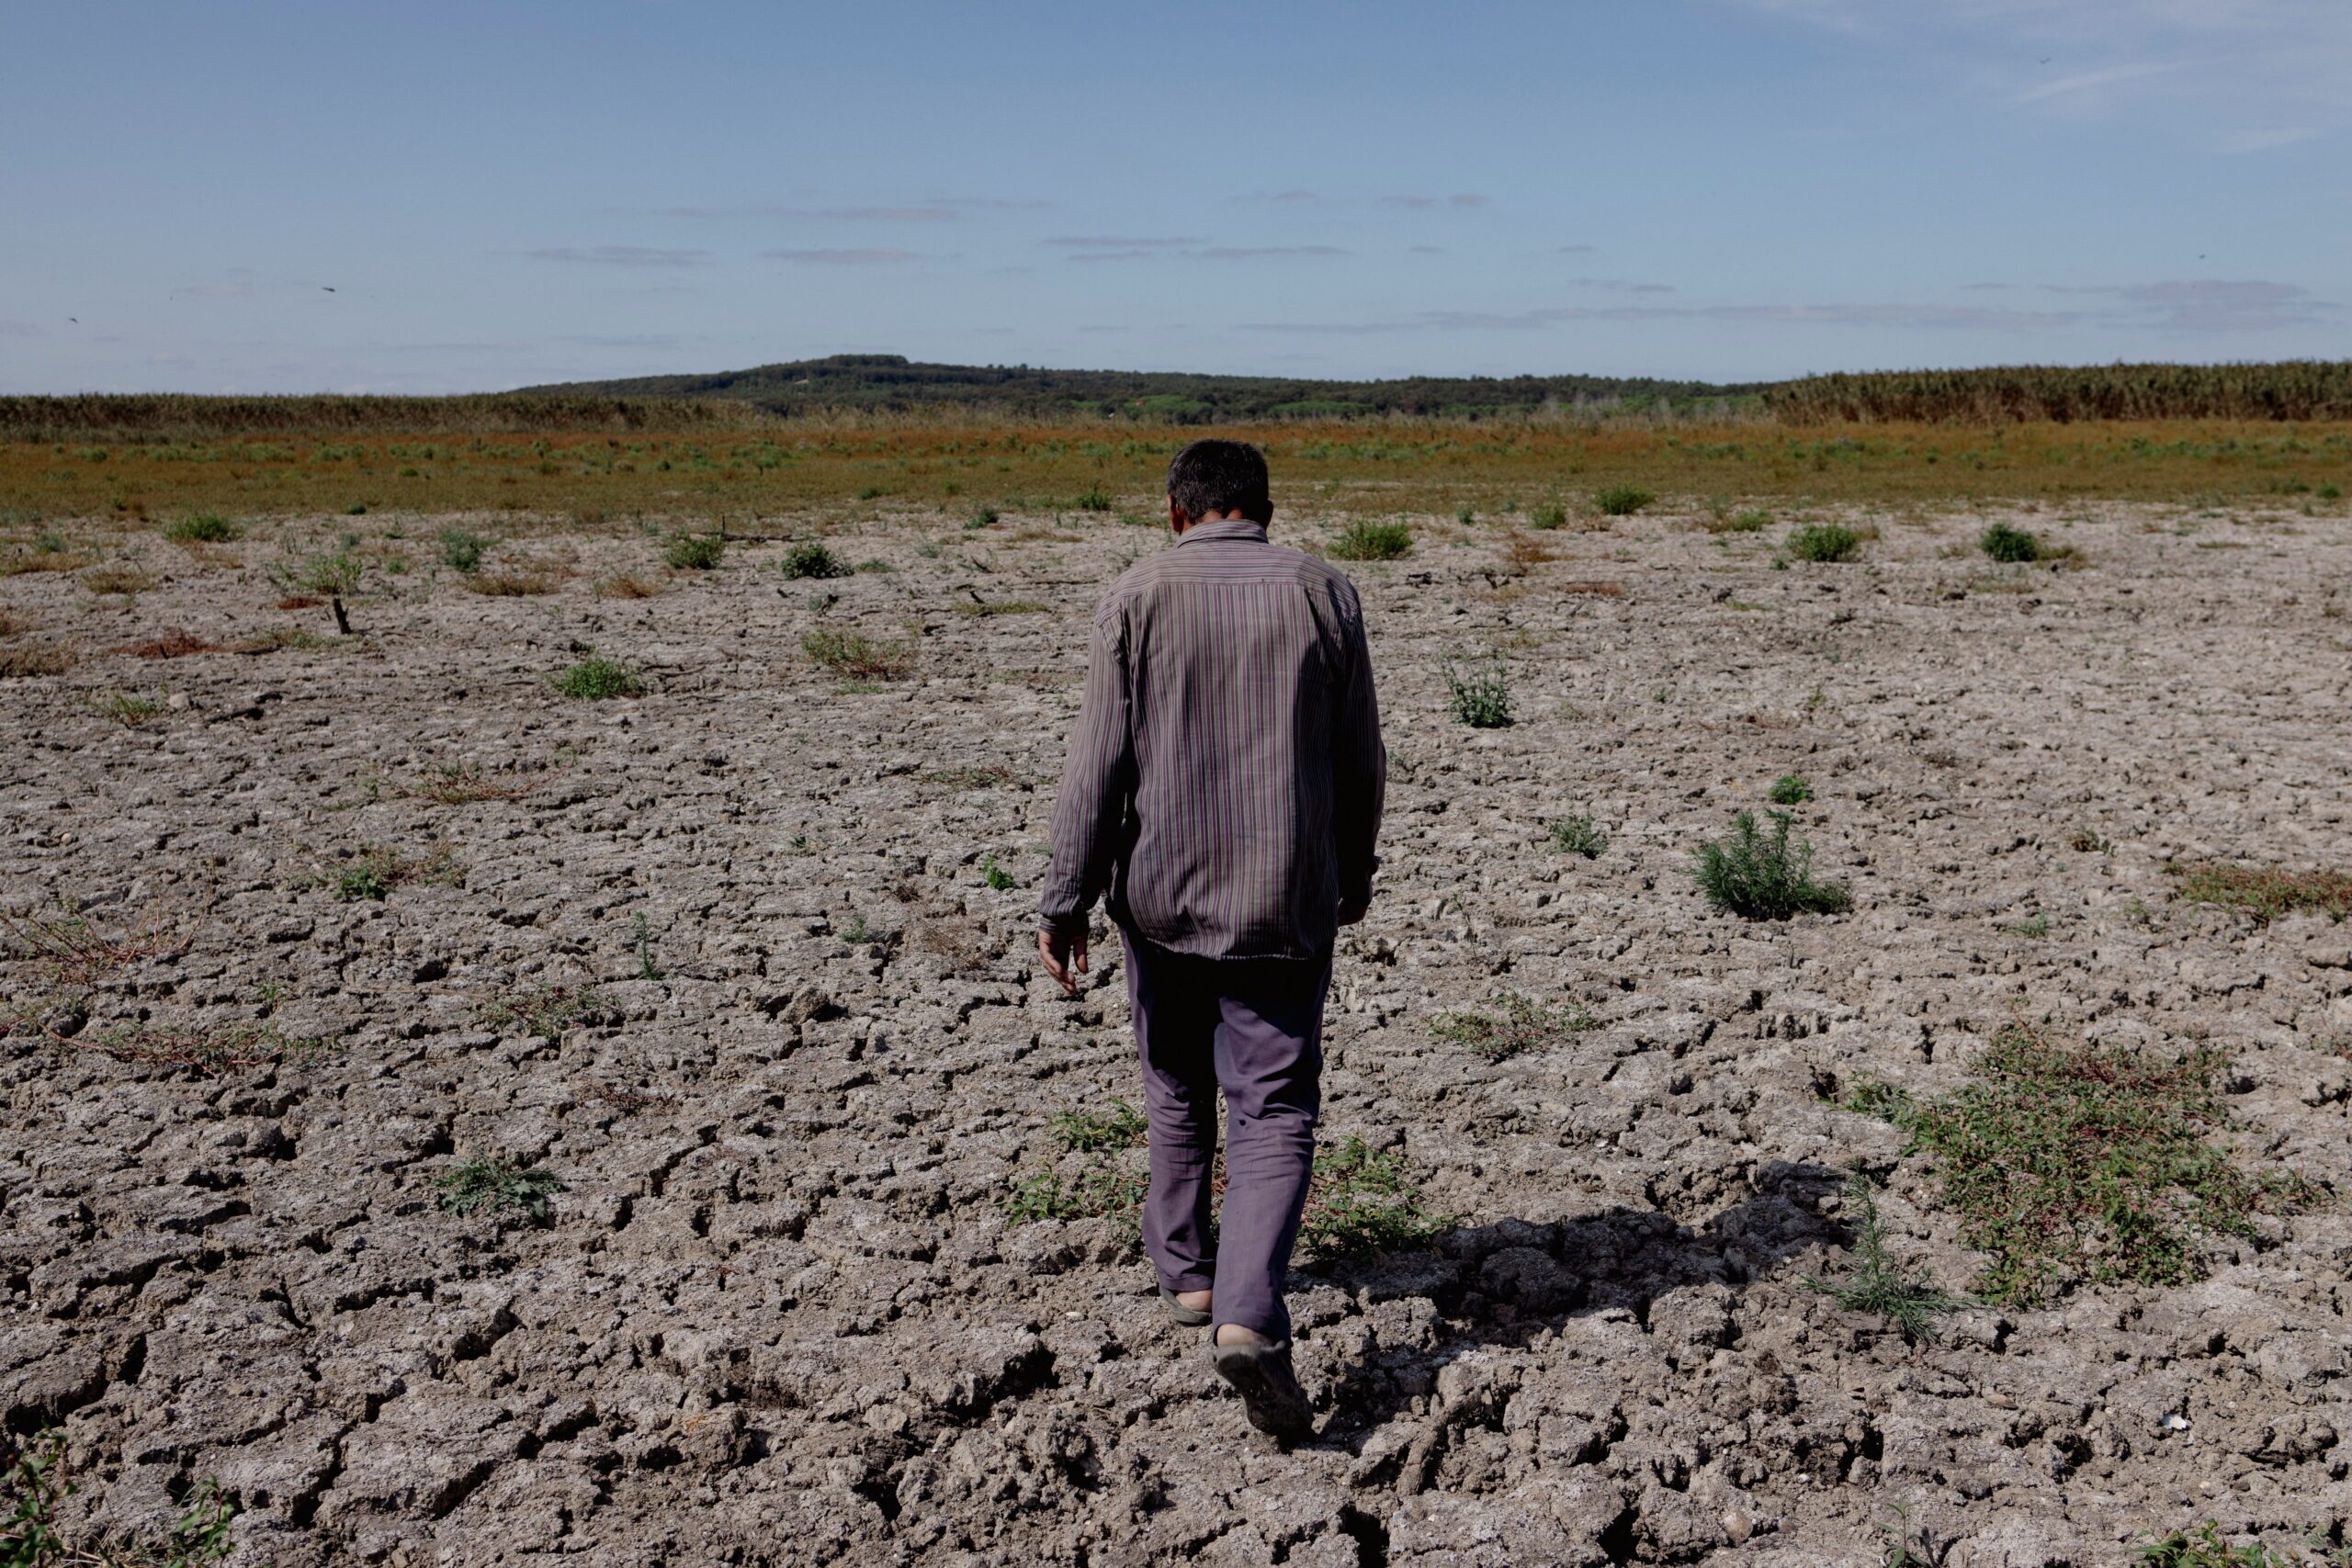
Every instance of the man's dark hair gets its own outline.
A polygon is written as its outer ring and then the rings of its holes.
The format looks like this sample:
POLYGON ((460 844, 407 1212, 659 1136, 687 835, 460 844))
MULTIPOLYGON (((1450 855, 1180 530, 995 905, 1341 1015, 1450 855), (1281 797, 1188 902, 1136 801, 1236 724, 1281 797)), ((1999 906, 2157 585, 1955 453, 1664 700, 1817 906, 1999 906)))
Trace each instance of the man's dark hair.
POLYGON ((1196 441, 1183 447, 1170 462, 1167 482, 1168 493, 1187 517, 1197 520, 1210 513, 1236 513, 1263 525, 1272 516, 1269 471, 1264 457, 1253 445, 1231 440, 1212 438, 1196 441))

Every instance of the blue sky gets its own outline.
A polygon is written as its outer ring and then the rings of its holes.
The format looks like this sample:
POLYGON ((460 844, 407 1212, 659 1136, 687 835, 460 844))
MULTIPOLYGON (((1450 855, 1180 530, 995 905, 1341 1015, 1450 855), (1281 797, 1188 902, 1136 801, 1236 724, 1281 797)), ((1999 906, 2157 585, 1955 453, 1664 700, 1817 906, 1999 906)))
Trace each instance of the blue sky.
POLYGON ((1554 4, 786 5, 661 0, 75 4, 17 8, 0 75, 0 390, 448 391, 878 350, 938 360, 1353 377, 1575 371, 1737 378, 1898 366, 2352 355, 2352 6, 2344 0, 1555 0, 1554 4))

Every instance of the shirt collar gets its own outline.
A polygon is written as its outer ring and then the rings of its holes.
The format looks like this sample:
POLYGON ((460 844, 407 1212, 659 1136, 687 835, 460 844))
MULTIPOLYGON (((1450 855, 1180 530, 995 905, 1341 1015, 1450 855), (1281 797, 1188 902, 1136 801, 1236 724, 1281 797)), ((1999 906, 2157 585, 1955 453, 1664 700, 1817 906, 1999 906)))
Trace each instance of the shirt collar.
POLYGON ((1176 544, 1179 547, 1197 540, 1222 540, 1239 539, 1263 543, 1268 539, 1266 526, 1245 517, 1196 524, 1177 537, 1176 544))

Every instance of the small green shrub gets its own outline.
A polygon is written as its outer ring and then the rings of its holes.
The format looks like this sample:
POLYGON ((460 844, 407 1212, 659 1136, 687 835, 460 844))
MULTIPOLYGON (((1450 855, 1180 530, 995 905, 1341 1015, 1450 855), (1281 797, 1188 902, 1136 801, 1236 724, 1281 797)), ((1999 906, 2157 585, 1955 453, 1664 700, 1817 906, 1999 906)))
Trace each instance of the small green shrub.
POLYGON ((994 855, 986 858, 981 869, 984 884, 993 891, 1007 891, 1017 886, 1014 878, 1001 866, 994 855))
POLYGON ((1589 814, 1572 814, 1555 821, 1551 826, 1551 840, 1556 849, 1589 859, 1597 859, 1607 846, 1606 835, 1589 814))
POLYGON ((1716 518, 1707 525, 1710 533, 1759 533, 1774 520, 1770 511, 1755 509, 1725 514, 1716 518))
POLYGON ((1788 553, 1799 559, 1819 563, 1845 562, 1853 559, 1859 553, 1862 539, 1857 531, 1837 525, 1810 525, 1792 532, 1787 543, 1788 553))
POLYGON ((471 574, 480 569, 487 542, 481 536, 462 528, 447 526, 437 536, 439 557, 443 564, 461 573, 471 574))
POLYGON ((592 655, 567 668, 553 679, 554 687, 564 696, 585 701, 642 696, 646 689, 642 677, 634 669, 617 661, 592 655))
POLYGON ((2303 1542, 2311 1556, 2256 1540, 2245 1546, 2235 1546, 2223 1540, 2215 1522, 2208 1519, 2191 1532, 2176 1531, 2140 1545, 2134 1557, 2141 1568, 2344 1568, 2352 1562, 2352 1549, 2334 1547, 2323 1534, 2313 1534, 2303 1542))
POLYGON ((1458 507, 1455 516, 1456 523, 1464 527, 1475 525, 1476 519, 1476 512, 1471 504, 1464 503, 1458 507))
POLYGON ((485 1156, 478 1154, 435 1177, 438 1205, 447 1213, 462 1215, 481 1211, 522 1210, 536 1223, 545 1223, 550 1217, 551 1196, 565 1190, 554 1174, 538 1168, 525 1168, 506 1156, 485 1156))
POLYGON ((1592 498, 1594 509, 1602 515, 1611 517, 1631 515, 1639 513, 1656 501, 1655 493, 1638 486, 1624 484, 1609 487, 1597 491, 1592 498))
POLYGON ((1458 668, 1449 660, 1442 669, 1452 707, 1457 721, 1478 729, 1508 727, 1514 721, 1507 671, 1498 655, 1484 665, 1466 670, 1458 668))
POLYGON ((1773 805, 1787 807, 1801 804, 1814 799, 1814 791, 1808 782, 1799 775, 1788 774, 1777 778, 1767 789, 1767 797, 1773 805))
POLYGON ((1414 541, 1410 525, 1402 522, 1380 522, 1360 519, 1350 522, 1328 547, 1328 554, 1336 559, 1365 561, 1398 559, 1409 554, 1414 541))
POLYGON ((785 557, 778 569, 786 578, 824 580, 852 575, 853 569, 842 561, 822 543, 807 542, 794 546, 785 557))
POLYGON ((1811 874, 1812 846, 1804 840, 1790 843, 1791 817, 1783 811, 1768 812, 1774 825, 1770 833, 1759 832, 1753 813, 1743 811, 1736 816, 1730 837, 1703 846, 1696 853, 1693 875, 1713 908, 1751 919, 1785 919, 1801 912, 1835 913, 1850 908, 1850 898, 1841 886, 1815 881, 1811 874))
POLYGON ((967 519, 965 525, 966 530, 976 530, 994 525, 1000 519, 1001 513, 996 507, 984 505, 977 509, 967 519))
POLYGON ((164 539, 176 544, 207 543, 226 543, 241 537, 243 530, 228 517, 213 513, 198 513, 176 520, 167 525, 163 531, 164 539))
POLYGON ((1984 530, 1979 540, 1981 551, 1994 561, 2007 563, 2029 563, 2042 558, 2043 551, 2039 539, 2030 532, 2003 524, 1995 524, 1984 530))
POLYGON ((1074 510, 1100 513, 1112 511, 1114 504, 1113 497, 1097 482, 1071 500, 1071 505, 1074 510))
POLYGON ((672 536, 665 545, 662 557, 665 565, 676 570, 709 570, 718 569, 721 565, 727 541, 720 536, 680 533, 672 536))
POLYGON ((1568 515, 1566 506, 1556 502, 1541 503, 1529 513, 1529 524, 1531 527, 1541 530, 1555 530, 1566 526, 1568 515))
POLYGON ((1907 1342, 1932 1341, 1936 1337, 1935 1317, 1974 1304, 1966 1298, 1947 1292, 1928 1281, 1910 1279, 1894 1261, 1887 1246, 1872 1185, 1861 1172, 1850 1173, 1843 1195, 1856 1229, 1855 1269, 1845 1280, 1833 1281, 1808 1275, 1804 1281, 1808 1287, 1829 1296, 1844 1310, 1877 1315, 1899 1331, 1907 1342))

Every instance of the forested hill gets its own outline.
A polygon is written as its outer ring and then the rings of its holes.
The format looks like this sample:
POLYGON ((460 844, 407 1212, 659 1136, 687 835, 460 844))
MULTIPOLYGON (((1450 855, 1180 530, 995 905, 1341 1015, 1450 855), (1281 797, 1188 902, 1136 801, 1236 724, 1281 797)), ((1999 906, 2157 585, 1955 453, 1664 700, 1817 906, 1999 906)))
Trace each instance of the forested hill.
POLYGON ((1014 415, 1106 414, 1179 423, 1396 413, 1473 417, 1582 406, 1625 412, 1652 407, 1725 411, 1750 402, 1763 384, 1719 385, 1694 381, 1570 375, 1504 378, 1412 378, 1372 382, 1180 373, 1048 369, 1025 366, 975 367, 910 362, 896 355, 843 355, 712 374, 656 376, 520 389, 528 393, 731 400, 786 414, 841 410, 904 411, 955 405, 1014 415))

